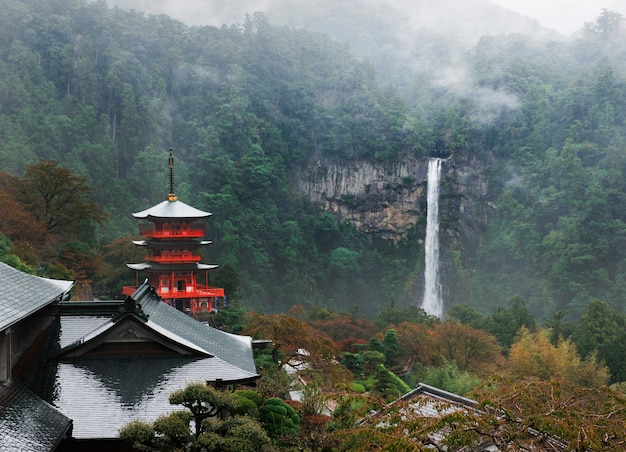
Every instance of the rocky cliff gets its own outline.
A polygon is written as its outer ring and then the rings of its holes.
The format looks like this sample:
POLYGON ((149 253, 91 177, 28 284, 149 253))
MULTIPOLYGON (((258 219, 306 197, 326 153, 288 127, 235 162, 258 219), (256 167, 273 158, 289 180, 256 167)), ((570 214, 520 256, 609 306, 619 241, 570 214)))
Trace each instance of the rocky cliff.
MULTIPOLYGON (((362 161, 340 162, 320 160, 298 170, 292 176, 292 188, 323 206, 325 210, 333 213, 339 221, 350 221, 362 231, 395 241, 400 244, 409 239, 409 232, 417 232, 418 242, 423 242, 425 231, 427 167, 429 160, 410 157, 398 162, 377 163, 362 161)), ((451 157, 445 161, 442 170, 440 197, 440 265, 445 305, 462 302, 468 288, 464 277, 473 265, 473 255, 494 209, 488 200, 488 185, 485 170, 475 161, 451 157)), ((415 300, 423 285, 421 272, 416 272, 416 278, 407 299, 415 300)))

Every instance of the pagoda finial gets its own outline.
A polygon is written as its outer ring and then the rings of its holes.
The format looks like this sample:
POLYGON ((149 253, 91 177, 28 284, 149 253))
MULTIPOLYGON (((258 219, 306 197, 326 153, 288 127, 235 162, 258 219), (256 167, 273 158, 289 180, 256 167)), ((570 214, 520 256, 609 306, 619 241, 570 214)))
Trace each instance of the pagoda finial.
POLYGON ((169 194, 167 200, 170 201, 177 201, 177 198, 174 193, 173 187, 174 183, 173 164, 173 159, 172 148, 170 148, 169 153, 169 186, 170 184, 169 194))

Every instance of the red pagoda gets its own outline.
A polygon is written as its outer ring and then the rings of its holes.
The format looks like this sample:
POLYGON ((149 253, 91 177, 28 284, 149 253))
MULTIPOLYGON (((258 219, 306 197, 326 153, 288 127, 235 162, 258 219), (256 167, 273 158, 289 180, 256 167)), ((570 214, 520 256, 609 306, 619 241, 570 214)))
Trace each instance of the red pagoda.
POLYGON ((146 210, 132 214, 139 220, 140 234, 146 239, 132 242, 136 245, 146 247, 148 253, 145 257, 146 262, 126 265, 136 271, 137 287, 124 286, 123 295, 132 295, 139 284, 139 272, 145 272, 150 283, 164 302, 184 312, 197 316, 217 310, 220 306, 226 306, 226 299, 223 288, 209 287, 209 271, 219 266, 201 263, 200 249, 212 242, 202 239, 205 235, 206 219, 213 214, 197 209, 179 201, 173 192, 173 157, 170 149, 169 165, 170 169, 170 192, 166 200, 146 210))

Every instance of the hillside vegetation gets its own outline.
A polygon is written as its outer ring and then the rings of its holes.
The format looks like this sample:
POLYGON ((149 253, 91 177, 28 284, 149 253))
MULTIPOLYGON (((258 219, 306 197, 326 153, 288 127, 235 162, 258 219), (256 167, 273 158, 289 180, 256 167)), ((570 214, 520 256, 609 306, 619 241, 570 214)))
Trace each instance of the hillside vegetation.
MULTIPOLYGON (((621 16, 606 10, 572 41, 535 39, 519 34, 484 35, 469 51, 456 40, 442 42, 440 34, 421 31, 412 47, 421 51, 412 65, 406 54, 389 53, 389 68, 402 67, 402 76, 379 81, 374 64, 354 57, 348 46, 322 33, 273 25, 270 17, 254 13, 235 25, 191 27, 169 18, 107 7, 104 2, 23 0, 0 0, 0 156, 6 176, 2 196, 20 204, 20 209, 5 206, 2 254, 42 274, 64 275, 92 284, 96 291, 113 293, 135 277, 124 269, 124 263, 135 259, 129 237, 138 229, 129 214, 160 202, 167 193, 167 150, 174 147, 177 196, 186 203, 213 212, 209 234, 214 243, 206 260, 229 270, 217 276, 247 308, 276 312, 298 305, 372 314, 404 299, 407 283, 421 268, 418 225, 406 241, 395 244, 362 234, 289 191, 289 173, 314 159, 390 161, 409 155, 421 157, 443 150, 460 160, 472 157, 489 169, 489 193, 497 211, 479 247, 455 263, 471 298, 449 302, 470 305, 486 316, 519 295, 536 318, 557 317, 575 322, 594 298, 622 311, 626 279, 625 112, 624 24, 621 16), (79 227, 26 234, 23 225, 38 227, 43 218, 40 206, 17 196, 15 181, 30 175, 41 161, 57 163, 94 189, 90 199, 103 209, 79 227), (94 265, 76 265, 78 255, 94 265)), ((391 42, 389 23, 378 29, 377 42, 391 42)))

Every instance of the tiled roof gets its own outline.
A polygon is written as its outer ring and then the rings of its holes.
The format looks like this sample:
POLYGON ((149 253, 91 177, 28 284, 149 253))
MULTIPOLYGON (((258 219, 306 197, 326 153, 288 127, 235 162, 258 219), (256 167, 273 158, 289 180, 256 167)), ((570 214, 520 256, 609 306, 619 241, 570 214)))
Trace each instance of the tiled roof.
POLYGON ((471 399, 422 383, 419 383, 416 388, 400 397, 399 400, 406 401, 410 401, 417 397, 423 397, 435 400, 442 400, 452 404, 454 404, 468 408, 475 408, 478 403, 471 399))
POLYGON ((5 452, 36 452, 51 451, 55 449, 72 425, 72 420, 44 401, 16 381, 0 385, 0 451, 5 452))
POLYGON ((134 218, 145 218, 149 217, 158 218, 203 218, 211 216, 212 213, 202 211, 177 200, 173 201, 166 200, 150 208, 140 212, 133 213, 134 218))
MULTIPOLYGON (((73 436, 80 439, 117 437, 119 428, 133 420, 153 421, 159 416, 182 407, 169 405, 169 395, 175 390, 184 388, 189 383, 200 381, 243 382, 252 380, 258 377, 253 359, 251 338, 227 333, 210 327, 163 303, 154 290, 146 282, 132 295, 148 318, 142 322, 142 326, 150 329, 168 340, 196 350, 198 355, 156 356, 137 356, 81 357, 47 361, 53 376, 47 384, 54 385, 54 391, 46 389, 44 393, 53 394, 51 402, 63 413, 74 420, 73 436)), ((79 315, 62 315, 59 342, 63 352, 74 349, 110 331, 112 327, 128 320, 133 311, 121 311, 127 313, 117 317, 90 316, 83 313, 79 315)))
POLYGON ((0 286, 2 290, 0 297, 0 331, 1 331, 34 313, 45 306, 63 298, 73 286, 73 281, 53 280, 34 276, 20 271, 6 264, 0 262, 0 286))
POLYGON ((191 359, 187 357, 131 356, 118 356, 105 358, 87 358, 55 363, 55 390, 52 402, 59 410, 74 421, 73 436, 79 439, 118 438, 119 429, 132 420, 153 421, 159 416, 184 408, 169 404, 169 394, 193 382, 205 382, 209 376, 219 375, 226 380, 231 376, 227 371, 232 371, 233 375, 239 374, 239 370, 225 365, 222 361, 214 358, 191 359))
POLYGON ((132 295, 134 299, 140 304, 143 310, 149 317, 149 322, 153 322, 165 330, 201 347, 209 354, 251 373, 256 374, 256 368, 254 362, 252 348, 252 338, 248 336, 242 336, 228 333, 208 326, 179 311, 164 303, 146 282, 132 295))
MULTIPOLYGON (((160 335, 187 348, 197 350, 200 354, 215 357, 234 367, 241 369, 246 378, 257 376, 252 349, 252 337, 228 333, 206 325, 164 303, 146 280, 133 294, 133 298, 148 317, 144 325, 160 335)), ((112 319, 103 322, 101 317, 96 318, 85 316, 79 320, 74 317, 63 318, 61 328, 61 339, 62 353, 94 339, 109 330, 118 320, 112 319)))

